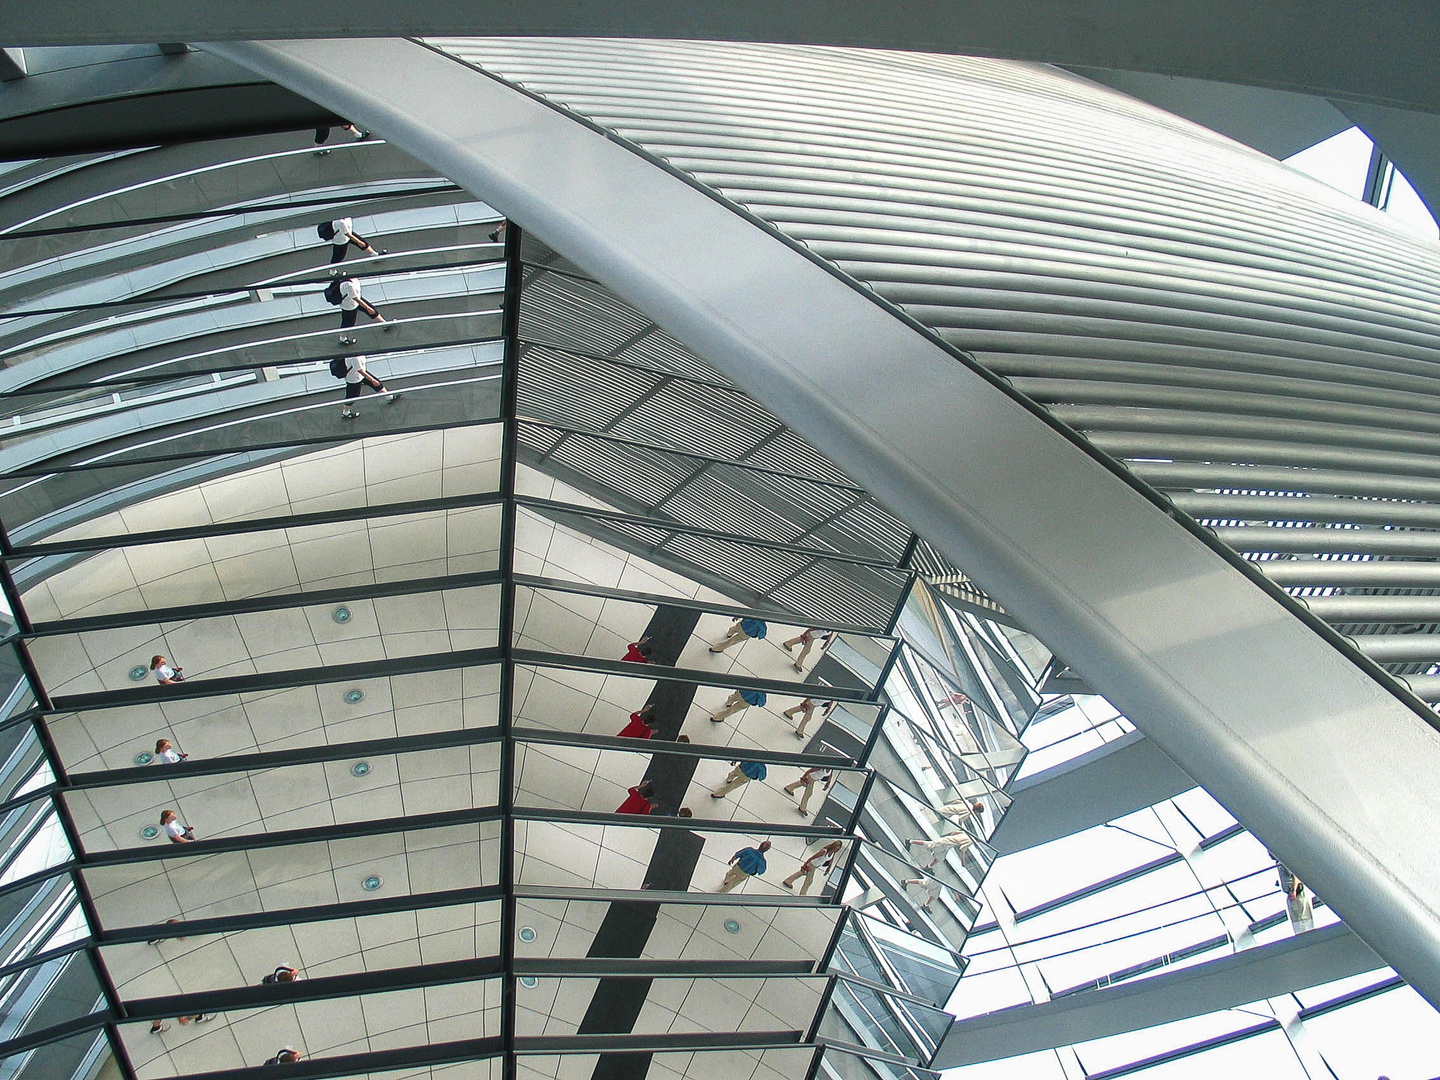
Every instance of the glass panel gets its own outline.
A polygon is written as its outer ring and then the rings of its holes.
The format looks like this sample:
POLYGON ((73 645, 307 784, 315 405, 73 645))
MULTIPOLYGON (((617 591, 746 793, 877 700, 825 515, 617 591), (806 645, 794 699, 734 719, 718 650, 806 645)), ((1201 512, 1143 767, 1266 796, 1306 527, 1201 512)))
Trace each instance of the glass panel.
POLYGON ((836 984, 831 1009, 827 1010, 819 1032, 828 1039, 871 1048, 910 1059, 915 1065, 928 1062, 954 1019, 942 1010, 929 1008, 841 978, 836 984))
POLYGON ((598 977, 539 978, 533 988, 522 984, 517 992, 516 1024, 518 1037, 613 1032, 659 1036, 682 1033, 717 1032, 806 1032, 820 1003, 826 979, 791 977, 670 978, 598 977))
POLYGON ((500 950, 500 902, 491 901, 319 921, 307 921, 221 933, 169 936, 148 942, 102 946, 102 956, 122 999, 131 1000, 259 985, 267 977, 275 976, 280 983, 404 967, 498 957, 500 950))
POLYGON ((153 462, 147 475, 141 465, 97 466, 84 473, 68 472, 20 482, 0 501, 38 497, 34 489, 69 488, 72 499, 82 494, 84 477, 92 477, 115 510, 100 514, 93 503, 87 505, 85 523, 48 534, 45 543, 63 545, 69 540, 203 526, 265 518, 498 491, 501 427, 491 423, 434 430, 376 435, 318 447, 294 446, 193 462, 153 462))
POLYGON ((827 710, 828 701, 805 686, 792 695, 766 693, 765 701, 757 706, 731 700, 733 687, 691 683, 666 677, 663 666, 634 664, 634 678, 558 668, 517 665, 515 674, 516 726, 611 736, 625 730, 632 714, 647 704, 654 705, 664 732, 685 735, 698 745, 723 747, 738 755, 747 749, 793 752, 847 758, 862 747, 850 728, 862 731, 873 725, 880 712, 880 706, 848 701, 827 710), (741 706, 716 724, 709 717, 737 705, 741 706))
POLYGON ((67 792, 65 796, 87 852, 166 846, 168 841, 162 821, 163 811, 173 810, 199 840, 268 834, 375 820, 419 817, 428 814, 499 806, 500 744, 490 743, 397 754, 367 754, 363 760, 347 759, 232 774, 182 776, 183 770, 164 767, 152 770, 154 781, 67 792))
POLYGON ((492 728, 498 724, 499 666, 465 667, 241 694, 229 694, 58 714, 47 721, 64 763, 73 775, 146 765, 156 767, 156 746, 162 738, 195 761, 274 750, 341 744, 365 740, 419 737, 436 732, 492 728))
POLYGON ((149 926, 170 918, 193 919, 292 908, 312 908, 329 904, 498 885, 499 823, 483 822, 301 844, 91 867, 84 871, 104 926, 149 926), (157 900, 154 883, 162 874, 169 887, 166 896, 157 900))
POLYGON ((0 979, 0 1043, 22 1038, 100 1011, 104 1006, 101 987, 88 955, 83 952, 76 952, 21 969, 0 979))
POLYGON ((210 1019, 193 1017, 166 1019, 167 1030, 152 1035, 150 1023, 128 1023, 120 1025, 121 1038, 141 1079, 260 1066, 284 1048, 293 1048, 306 1060, 480 1038, 500 1036, 500 979, 490 979, 368 994, 361 997, 329 999, 222 1012, 210 1019))
POLYGON ((517 922, 521 932, 515 944, 516 957, 574 958, 617 955, 655 959, 697 959, 786 960, 811 963, 827 949, 841 910, 834 907, 752 906, 661 903, 642 900, 622 901, 553 900, 521 898, 517 902, 517 922), (527 943, 525 928, 535 933, 527 943))
MULTIPOLYGON (((231 601, 265 595, 288 594, 448 575, 491 572, 498 568, 499 506, 490 506, 387 516, 208 538, 111 548, 67 566, 24 592, 26 611, 38 622, 231 601)), ((119 655, 129 643, 143 641, 140 628, 127 628, 127 637, 97 650, 97 661, 119 655)), ((40 638, 31 643, 38 661, 66 647, 50 644, 56 638, 40 638)), ((239 620, 286 618, 270 611, 236 616, 239 620)), ((351 610, 365 614, 363 593, 351 610)), ((56 673, 63 675, 77 665, 70 663, 56 673)), ((298 627, 299 613, 288 617, 298 627)))
MULTIPOLYGON (((866 1057, 830 1046, 825 1049, 817 1076, 818 1080, 936 1080, 939 1074, 923 1068, 901 1065, 866 1057)), ((1026 1080, 1032 1079, 1026 1073, 1026 1080)))
POLYGON ((87 1077, 111 1054, 110 1045, 103 1030, 81 1033, 21 1054, 0 1060, 0 1080, 73 1080, 77 1077, 87 1077))
POLYGON ((745 761, 749 774, 732 758, 699 756, 662 750, 668 741, 658 737, 633 741, 647 750, 630 753, 548 743, 516 745, 516 804, 524 808, 553 807, 601 813, 675 814, 685 808, 699 825, 708 820, 799 823, 844 824, 849 812, 835 813, 829 796, 836 781, 858 787, 866 773, 821 767, 745 761))
MULTIPOLYGON (((804 859, 821 845, 809 845, 800 837, 778 836, 764 856, 764 868, 748 876, 729 863, 739 852, 766 842, 765 834, 707 833, 702 829, 660 828, 625 825, 594 825, 541 821, 517 821, 516 826, 516 882, 522 885, 634 890, 717 892, 728 882, 735 892, 759 895, 794 895, 781 882, 800 868, 804 859)), ((836 865, 844 864, 844 847, 836 855, 836 865)), ((739 862, 758 868, 761 864, 742 858, 739 862)), ((817 865, 817 876, 823 878, 826 872, 817 865)))
POLYGON ((721 1080, 744 1077, 748 1080, 797 1080, 806 1076, 814 1051, 807 1047, 779 1047, 760 1050, 722 1050, 664 1053, 545 1055, 520 1055, 518 1062, 518 1080, 592 1080, 602 1059, 627 1071, 643 1069, 646 1080, 721 1080))

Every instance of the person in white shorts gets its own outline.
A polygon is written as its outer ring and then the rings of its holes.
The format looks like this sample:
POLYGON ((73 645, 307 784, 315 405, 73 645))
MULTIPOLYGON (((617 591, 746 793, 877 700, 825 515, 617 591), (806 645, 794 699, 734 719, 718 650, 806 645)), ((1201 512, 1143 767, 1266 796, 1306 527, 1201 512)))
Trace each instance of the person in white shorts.
POLYGON ((385 322, 384 318, 375 307, 363 298, 359 281, 351 276, 339 281, 340 305, 342 315, 340 344, 345 345, 356 344, 356 339, 344 332, 356 324, 359 312, 363 312, 370 318, 378 322, 385 322))
POLYGON ((392 403, 400 398, 400 392, 390 392, 381 381, 366 369, 364 354, 345 357, 346 369, 345 401, 342 405, 342 418, 351 419, 359 415, 358 409, 354 409, 349 405, 350 400, 360 396, 364 387, 369 387, 374 393, 389 394, 388 402, 392 403))
MULTIPOLYGON (((342 262, 348 254, 348 250, 352 246, 370 255, 385 254, 385 250, 375 248, 354 230, 352 217, 340 217, 329 222, 330 240, 332 247, 330 263, 335 264, 342 262)), ((341 272, 337 268, 330 271, 333 277, 341 272)))

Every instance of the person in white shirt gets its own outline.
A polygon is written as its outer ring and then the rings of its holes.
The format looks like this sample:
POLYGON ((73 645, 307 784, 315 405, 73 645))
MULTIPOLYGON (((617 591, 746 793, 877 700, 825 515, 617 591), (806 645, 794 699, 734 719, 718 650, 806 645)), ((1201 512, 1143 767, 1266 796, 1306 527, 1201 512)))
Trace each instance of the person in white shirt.
POLYGON ((160 684, 167 685, 184 681, 183 668, 176 666, 171 666, 163 655, 153 655, 150 665, 150 669, 160 684))
POLYGON ((156 743, 153 758, 155 764, 173 764, 178 763, 188 758, 188 754, 177 751, 168 739, 160 738, 156 743))
POLYGON ((160 815, 160 825, 171 843, 187 843, 196 841, 193 830, 188 826, 180 822, 175 811, 167 809, 160 815))
POLYGON ((355 344, 356 340, 353 336, 347 335, 344 331, 354 326, 357 321, 359 312, 363 312, 373 320, 384 323, 385 320, 375 307, 363 298, 359 281, 351 276, 339 281, 340 305, 342 318, 340 342, 342 345, 355 344))
POLYGON ((364 354, 345 357, 346 369, 345 401, 342 405, 342 418, 351 419, 359 415, 359 411, 350 406, 349 401, 360 396, 363 388, 368 386, 375 393, 390 394, 388 399, 391 404, 400 398, 400 392, 390 392, 381 381, 366 369, 364 354))
MULTIPOLYGON (((351 246, 371 255, 385 254, 385 250, 377 250, 354 230, 352 217, 340 217, 329 222, 330 240, 332 247, 330 263, 335 264, 342 262, 346 257, 351 246)), ((341 271, 337 268, 330 271, 332 276, 338 275, 341 271)))

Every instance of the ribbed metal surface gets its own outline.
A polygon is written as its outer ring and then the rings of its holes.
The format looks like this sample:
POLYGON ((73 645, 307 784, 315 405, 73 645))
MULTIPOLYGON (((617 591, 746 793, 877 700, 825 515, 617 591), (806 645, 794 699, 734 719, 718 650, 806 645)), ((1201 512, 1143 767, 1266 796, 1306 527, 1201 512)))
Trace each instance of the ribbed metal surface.
MULTIPOLYGON (((1436 556, 1436 453, 1440 446, 1440 249, 1378 213, 1226 139, 1083 80, 1042 67, 977 59, 799 47, 666 42, 489 39, 438 44, 616 131, 776 225, 977 357, 1158 487, 1298 595, 1369 598, 1323 609, 1344 633, 1384 632, 1415 606, 1392 586, 1435 592, 1428 570, 1389 564, 1436 556), (1253 483, 1237 475, 1263 465, 1253 483), (1340 578, 1326 564, 1346 559, 1340 578)), ((1440 638, 1422 656, 1390 667, 1404 674, 1435 670, 1440 638)))

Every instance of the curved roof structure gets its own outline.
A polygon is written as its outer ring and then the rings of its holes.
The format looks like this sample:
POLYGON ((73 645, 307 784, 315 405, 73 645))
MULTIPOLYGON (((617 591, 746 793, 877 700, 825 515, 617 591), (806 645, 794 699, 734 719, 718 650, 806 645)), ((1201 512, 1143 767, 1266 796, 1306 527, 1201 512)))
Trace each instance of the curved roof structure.
MULTIPOLYGON (((256 1067, 280 1042, 300 1043, 305 1075, 399 1074, 899 1076, 995 1056, 1013 1021, 1054 1047, 1070 1005, 955 1029, 944 1012, 1024 745, 1042 690, 1079 674, 1271 846, 1373 947, 1427 993, 1435 854, 1425 824, 1440 636, 1428 505, 1436 250, 1246 149, 1067 74, 1015 63, 790 46, 514 39, 212 46, 299 94, 271 100, 275 127, 347 115, 385 139, 266 134, 20 163, 5 173, 3 391, 12 404, 1 507, 21 690, 11 703, 13 870, 0 893, 43 919, 41 955, 13 952, 11 1071, 42 1072, 36 1046, 68 1046, 67 1077, 113 1046, 125 1080, 256 1067), (729 849, 767 841, 787 874, 834 839, 844 863, 812 901, 763 876, 739 898, 716 890, 729 849), (733 761, 833 774, 813 823, 787 818, 791 803, 733 761), (323 286, 351 268, 386 319, 339 343, 323 286), (343 418, 328 362, 362 349, 387 385, 343 418), (313 219, 344 212, 378 246, 327 272, 313 219), (646 699, 659 713, 661 753, 613 735, 614 718, 646 699), (809 626, 838 634, 812 669, 776 646, 809 626), (733 658, 704 648, 738 618, 770 623, 733 658), (671 671, 643 680, 616 655, 648 636, 671 671), (151 818, 177 803, 201 843, 172 850, 151 818), (260 957, 301 957, 302 983, 257 985, 260 957), (147 689, 150 654, 180 654, 192 679, 147 689), (155 772, 163 738, 194 756, 155 772), (803 697, 835 701, 808 735, 803 697), (1018 620, 1065 656, 1052 665, 1018 620)), ((1342 927, 1278 942, 1274 917, 1215 908, 1255 985, 1284 989, 1378 964, 1342 927)), ((1087 792, 1094 821, 1187 787, 1184 771, 1101 795, 1083 764, 1030 786, 1087 792)), ((1144 1009, 1079 997, 1098 1033, 1164 1016, 1172 980, 1135 988, 1144 1009)), ((1191 999, 1240 1005, 1238 976, 1205 964, 1191 999)), ((1015 825, 1009 851, 1084 827, 1086 813, 1060 823, 1015 825)), ((1212 888, 1230 888, 1177 847, 1174 855, 1212 888)), ((1244 833, 1199 829, 1196 852, 1244 833)))

